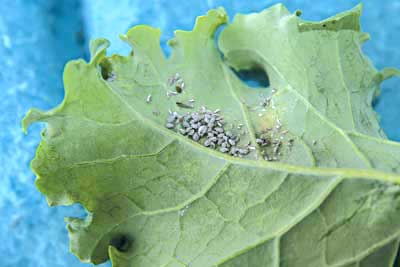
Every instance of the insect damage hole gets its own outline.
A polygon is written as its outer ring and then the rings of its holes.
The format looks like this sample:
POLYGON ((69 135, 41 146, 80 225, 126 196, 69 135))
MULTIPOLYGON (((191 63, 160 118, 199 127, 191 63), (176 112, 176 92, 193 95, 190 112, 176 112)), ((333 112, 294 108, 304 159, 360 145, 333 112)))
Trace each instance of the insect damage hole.
POLYGON ((101 75, 104 80, 111 81, 115 78, 115 75, 113 71, 111 62, 108 59, 104 58, 99 64, 99 68, 98 66, 101 75))
POLYGON ((264 69, 260 67, 256 66, 251 69, 247 70, 243 70, 237 71, 233 70, 235 74, 236 74, 238 78, 250 87, 257 89, 265 89, 269 87, 270 83, 268 75, 264 69))
POLYGON ((125 234, 121 234, 114 236, 110 241, 110 245, 114 247, 119 251, 122 252, 126 252, 130 250, 132 248, 133 242, 132 238, 125 234))

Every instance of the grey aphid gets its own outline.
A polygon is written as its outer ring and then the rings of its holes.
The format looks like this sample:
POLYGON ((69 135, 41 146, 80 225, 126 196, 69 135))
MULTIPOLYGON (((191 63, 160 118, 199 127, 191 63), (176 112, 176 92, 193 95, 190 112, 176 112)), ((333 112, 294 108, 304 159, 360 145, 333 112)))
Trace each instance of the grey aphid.
POLYGON ((189 128, 190 126, 190 124, 186 121, 188 120, 184 120, 182 123, 182 126, 186 128, 189 128))
POLYGON ((195 113, 193 113, 192 116, 191 116, 194 121, 194 122, 198 122, 200 119, 200 118, 199 114, 195 113))
POLYGON ((201 137, 205 135, 207 131, 207 126, 203 125, 198 128, 198 133, 201 137))
POLYGON ((208 139, 204 141, 203 145, 206 147, 208 147, 210 145, 211 141, 208 139))
POLYGON ((171 129, 175 127, 176 126, 172 123, 167 123, 166 126, 168 129, 171 129))
POLYGON ((230 150, 230 154, 233 155, 235 155, 237 152, 237 148, 236 147, 232 147, 230 150))
POLYGON ((166 94, 167 96, 168 97, 169 97, 177 95, 177 92, 169 91, 168 90, 166 94))
POLYGON ((198 134, 196 133, 194 133, 192 139, 195 141, 199 141, 200 138, 198 134))
POLYGON ((216 127, 215 130, 216 131, 220 133, 223 133, 224 132, 223 128, 219 127, 216 127))
POLYGON ((249 152, 249 150, 245 148, 242 148, 241 150, 240 148, 238 152, 242 155, 247 155, 249 152))
POLYGON ((188 133, 189 136, 192 136, 195 132, 195 130, 194 129, 190 129, 188 133))
POLYGON ((227 131, 226 134, 226 136, 231 137, 233 137, 233 135, 231 131, 227 131))
POLYGON ((222 147, 218 150, 220 150, 220 152, 225 153, 229 151, 229 149, 224 147, 222 147))
POLYGON ((233 146, 236 145, 236 142, 231 139, 230 140, 229 138, 228 143, 233 146))
POLYGON ((146 103, 151 103, 152 99, 152 95, 150 94, 149 94, 146 99, 146 103))
POLYGON ((167 120, 168 123, 174 123, 176 119, 175 116, 172 115, 168 117, 167 120))
POLYGON ((208 139, 212 142, 216 142, 217 140, 217 138, 216 137, 212 137, 208 139))
POLYGON ((187 134, 186 130, 182 129, 179 129, 179 131, 182 135, 186 135, 187 134))

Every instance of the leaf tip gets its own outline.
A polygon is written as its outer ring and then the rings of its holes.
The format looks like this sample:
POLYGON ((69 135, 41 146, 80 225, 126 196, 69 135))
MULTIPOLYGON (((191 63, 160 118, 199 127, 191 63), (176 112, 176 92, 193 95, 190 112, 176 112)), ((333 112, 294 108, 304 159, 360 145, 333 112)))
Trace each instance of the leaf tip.
POLYGON ((136 25, 128 30, 126 34, 122 34, 119 36, 121 40, 127 43, 131 46, 138 45, 145 45, 150 42, 154 41, 159 42, 161 34, 161 30, 157 28, 147 25, 136 25))
POLYGON ((391 67, 386 67, 388 68, 384 68, 380 73, 382 77, 382 81, 389 79, 396 76, 399 77, 400 77, 400 69, 395 68, 391 67))
POLYGON ((34 109, 30 109, 22 120, 21 122, 21 126, 24 133, 25 134, 27 134, 28 130, 28 128, 32 123, 40 121, 46 116, 45 113, 37 109, 33 108, 34 109))
POLYGON ((90 46, 90 58, 91 56, 90 64, 92 64, 96 65, 99 60, 105 56, 107 48, 110 46, 110 42, 107 39, 103 38, 96 38, 98 39, 91 40, 90 43, 89 48, 90 46))
MULTIPOLYGON (((229 21, 229 18, 224 8, 223 7, 219 7, 215 9, 213 9, 208 11, 206 15, 200 16, 199 15, 196 19, 195 25, 192 32, 195 33, 201 33, 207 36, 208 37, 212 37, 219 26, 225 24, 229 21)), ((178 30, 174 32, 177 35, 181 33, 188 33, 185 31, 180 31, 178 30)))

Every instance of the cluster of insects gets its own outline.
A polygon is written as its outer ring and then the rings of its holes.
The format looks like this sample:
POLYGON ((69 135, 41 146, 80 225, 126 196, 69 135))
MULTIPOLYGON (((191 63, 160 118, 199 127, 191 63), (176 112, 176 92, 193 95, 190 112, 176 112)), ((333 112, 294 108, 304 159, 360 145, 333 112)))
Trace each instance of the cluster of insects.
POLYGON ((291 149, 294 143, 294 139, 290 138, 285 141, 284 136, 288 133, 287 129, 282 131, 282 125, 279 119, 278 119, 275 126, 271 128, 266 128, 261 132, 257 134, 256 142, 262 150, 261 151, 264 160, 273 161, 278 161, 283 152, 281 152, 283 145, 287 145, 288 148, 291 149))
POLYGON ((185 88, 185 83, 183 79, 180 75, 179 73, 175 73, 175 75, 169 78, 167 82, 167 85, 171 87, 174 87, 174 91, 170 90, 171 91, 167 91, 167 96, 169 97, 182 93, 185 88))
POLYGON ((193 141, 200 142, 206 147, 213 149, 217 149, 223 153, 228 153, 233 156, 243 157, 251 152, 251 151, 256 149, 249 145, 243 147, 239 147, 238 144, 240 140, 240 137, 231 131, 226 131, 224 126, 225 124, 224 117, 221 115, 219 110, 212 111, 202 106, 198 112, 190 112, 183 115, 176 112, 170 112, 167 118, 166 124, 165 126, 169 129, 176 129, 179 133, 192 139, 193 141))
MULTIPOLYGON (((239 146, 240 138, 242 134, 233 132, 234 126, 232 123, 229 131, 225 125, 225 120, 219 109, 212 111, 203 106, 198 111, 188 112, 184 114, 180 114, 176 111, 169 111, 168 116, 166 120, 165 127, 169 129, 174 130, 196 142, 200 143, 204 146, 237 157, 242 157, 247 155, 257 149, 250 142, 246 145, 239 146)), ((256 144, 259 148, 262 156, 264 160, 273 161, 278 161, 282 154, 281 150, 285 144, 290 150, 294 143, 294 139, 284 140, 284 136, 289 132, 286 130, 282 130, 282 124, 278 118, 274 127, 266 129, 256 135, 256 144)), ((174 88, 174 90, 168 90, 166 94, 168 98, 182 93, 185 88, 185 82, 178 72, 168 79, 167 84, 170 88, 174 88)), ((191 99, 186 102, 176 102, 176 105, 181 108, 194 109, 195 99, 191 99)), ((264 112, 266 107, 271 106, 271 97, 263 97, 262 102, 259 104, 264 112)), ((238 131, 247 132, 241 128, 245 126, 240 122, 237 127, 238 131)), ((145 102, 152 103, 152 95, 148 95, 145 102)), ((277 89, 273 89, 272 94, 276 93, 277 89)), ((153 110, 154 116, 160 113, 155 114, 153 110)))

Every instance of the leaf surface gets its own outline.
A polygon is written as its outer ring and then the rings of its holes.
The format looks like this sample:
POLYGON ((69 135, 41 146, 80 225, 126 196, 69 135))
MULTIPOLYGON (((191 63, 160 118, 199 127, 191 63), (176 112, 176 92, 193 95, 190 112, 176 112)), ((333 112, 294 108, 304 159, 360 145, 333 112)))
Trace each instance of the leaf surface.
POLYGON ((70 218, 66 220, 70 238, 71 251, 84 262, 101 263, 110 258, 114 267, 164 267, 305 266, 309 267, 334 266, 392 266, 400 238, 400 168, 400 144, 386 140, 371 104, 383 80, 397 74, 398 70, 388 69, 378 72, 361 52, 361 46, 368 36, 359 27, 360 6, 321 22, 307 22, 288 12, 284 6, 276 5, 260 13, 236 16, 218 39, 223 59, 214 41, 215 30, 222 24, 227 23, 227 16, 222 9, 210 10, 207 15, 198 18, 193 31, 176 31, 175 38, 170 41, 173 51, 170 58, 165 57, 160 47, 160 31, 148 26, 136 26, 120 37, 134 49, 129 56, 106 56, 107 40, 97 39, 91 43, 91 61, 76 60, 68 63, 64 71, 65 99, 57 108, 47 112, 31 109, 23 121, 24 130, 34 121, 47 122, 32 168, 38 177, 36 184, 51 205, 68 205, 80 202, 90 214, 84 219, 70 218), (254 145, 255 149, 243 158, 233 157, 202 145, 203 141, 197 142, 164 126, 171 110, 182 113, 200 110, 202 105, 211 110, 219 109, 225 120, 225 126, 240 136, 239 146, 254 145), (268 74, 270 88, 251 89, 237 77, 231 68, 238 70, 261 68, 268 74), (173 88, 168 80, 178 72, 186 86, 181 94, 166 96, 173 88), (260 136, 279 143, 279 147, 255 145, 260 136), (177 103, 188 103, 189 99, 196 99, 191 110, 177 103))

